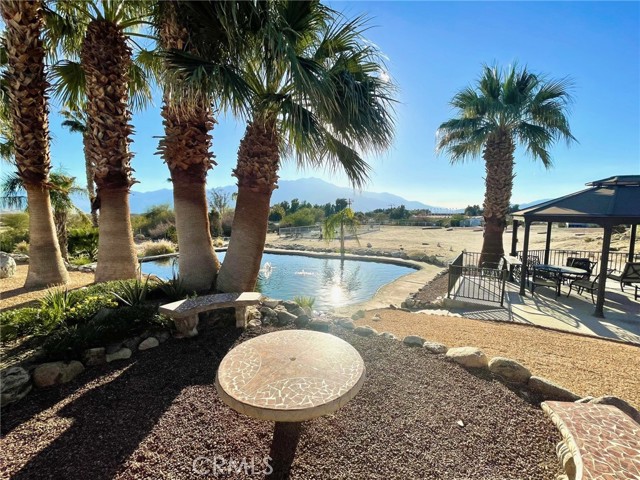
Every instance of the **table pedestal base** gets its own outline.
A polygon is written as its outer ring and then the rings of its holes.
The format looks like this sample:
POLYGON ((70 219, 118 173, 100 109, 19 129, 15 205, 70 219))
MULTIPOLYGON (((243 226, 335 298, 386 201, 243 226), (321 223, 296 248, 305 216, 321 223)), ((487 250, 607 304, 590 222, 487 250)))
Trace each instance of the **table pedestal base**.
POLYGON ((273 436, 273 440, 270 451, 270 456, 272 460, 273 473, 265 477, 271 480, 287 479, 291 465, 294 459, 297 446, 300 437, 302 422, 276 422, 273 436))

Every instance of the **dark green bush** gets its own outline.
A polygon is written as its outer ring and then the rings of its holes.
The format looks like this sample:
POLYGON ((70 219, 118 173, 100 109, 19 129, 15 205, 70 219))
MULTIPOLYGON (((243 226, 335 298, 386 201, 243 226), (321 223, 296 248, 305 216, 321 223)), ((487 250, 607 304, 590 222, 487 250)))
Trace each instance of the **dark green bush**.
POLYGON ((32 308, 22 308, 0 312, 0 341, 2 343, 13 340, 20 336, 36 334, 45 334, 53 330, 61 324, 63 317, 55 312, 51 310, 32 308))
POLYGON ((91 320, 85 324, 68 326, 59 329, 52 333, 43 344, 43 349, 49 360, 66 360, 79 358, 83 351, 89 348, 99 347, 137 335, 149 329, 169 326, 167 319, 157 313, 157 305, 138 305, 130 307, 117 308, 105 316, 101 316, 91 320))
POLYGON ((13 252, 17 244, 21 242, 29 242, 29 235, 28 230, 24 230, 11 228, 6 228, 8 229, 3 230, 0 236, 0 250, 4 252, 13 252))
POLYGON ((85 228, 81 228, 71 229, 68 234, 68 251, 71 256, 78 256, 84 254, 92 258, 95 251, 97 251, 98 245, 98 229, 93 227, 89 227, 85 228))

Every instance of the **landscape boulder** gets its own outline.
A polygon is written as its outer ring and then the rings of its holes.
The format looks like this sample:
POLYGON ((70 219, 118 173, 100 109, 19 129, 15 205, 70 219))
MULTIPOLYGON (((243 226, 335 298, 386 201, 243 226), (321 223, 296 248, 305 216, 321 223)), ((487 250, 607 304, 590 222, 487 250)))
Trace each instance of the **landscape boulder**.
POLYGON ((613 406, 617 408, 630 417, 636 422, 640 425, 640 412, 624 400, 614 396, 603 396, 592 399, 589 403, 598 404, 609 405, 613 406))
POLYGON ((433 354, 442 354, 447 353, 448 349, 444 344, 442 344, 435 342, 425 341, 423 345, 423 348, 427 350, 429 352, 433 354))
POLYGON ((364 318, 365 314, 364 310, 359 310, 354 313, 351 315, 352 320, 357 320, 361 318, 364 318))
POLYGON ((84 367, 82 363, 78 361, 72 361, 68 363, 58 361, 60 362, 50 362, 39 365, 34 369, 32 378, 35 385, 40 388, 50 387, 51 386, 68 382, 84 371, 84 367))
POLYGON ((456 347, 448 350, 445 357, 467 368, 486 368, 488 365, 488 360, 485 354, 479 349, 475 347, 456 347))
POLYGON ((313 330, 323 332, 329 332, 331 323, 331 320, 324 318, 315 318, 309 322, 308 327, 313 330))
POLYGON ((409 335, 404 337, 403 342, 405 345, 418 347, 422 347, 425 341, 425 339, 419 336, 413 335, 409 335))
POLYGON ((16 270, 16 263, 14 259, 5 252, 0 252, 0 279, 14 277, 16 270))
POLYGON ((528 385, 529 389, 534 393, 544 398, 544 400, 569 401, 574 401, 579 399, 580 397, 574 393, 554 383, 547 379, 540 377, 532 376, 529 378, 528 385))
POLYGON ((261 303, 265 307, 272 309, 280 305, 281 301, 281 300, 274 299, 268 298, 264 298, 261 303))
POLYGON ((367 325, 363 326, 359 326, 354 329, 354 333, 363 336, 368 337, 378 335, 377 331, 371 327, 367 325))
POLYGON ((159 342, 157 338, 150 336, 144 340, 139 344, 138 349, 139 351, 143 351, 149 349, 159 346, 159 342))
POLYGON ((509 382, 519 384, 526 384, 531 376, 531 372, 526 367, 514 360, 502 357, 495 357, 490 360, 488 365, 491 372, 503 378, 509 382))
POLYGON ((128 348, 125 347, 121 348, 115 352, 106 354, 106 362, 110 362, 118 360, 127 359, 131 357, 132 355, 132 351, 128 348))
POLYGON ((273 321, 274 325, 279 326, 284 326, 288 324, 293 323, 297 318, 297 316, 289 312, 284 308, 280 306, 275 309, 276 317, 273 321))
POLYGON ((393 340, 397 340, 397 337, 393 334, 389 332, 382 332, 379 336, 386 339, 393 340))
POLYGON ((21 367, 15 366, 3 369, 0 373, 0 385, 2 385, 0 397, 0 408, 18 401, 28 394, 32 387, 29 373, 21 367))
POLYGON ((106 363, 106 350, 103 346, 98 348, 93 348, 85 350, 83 354, 83 361, 86 366, 93 366, 102 364, 106 363))

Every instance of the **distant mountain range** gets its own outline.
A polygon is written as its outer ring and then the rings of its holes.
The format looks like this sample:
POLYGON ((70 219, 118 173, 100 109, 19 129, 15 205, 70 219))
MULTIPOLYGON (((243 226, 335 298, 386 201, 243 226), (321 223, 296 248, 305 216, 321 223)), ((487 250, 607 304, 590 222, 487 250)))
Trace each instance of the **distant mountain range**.
MULTIPOLYGON (((408 210, 421 209, 428 209, 433 212, 461 213, 464 209, 451 209, 425 204, 421 202, 408 200, 400 196, 385 192, 372 192, 368 191, 356 192, 350 188, 337 186, 317 178, 305 178, 294 180, 282 180, 278 182, 279 188, 273 192, 271 203, 275 204, 284 201, 290 201, 295 198, 307 201, 312 204, 320 204, 333 203, 338 198, 348 198, 353 201, 352 209, 365 212, 381 208, 404 205, 408 210)), ((162 189, 157 191, 143 192, 132 191, 130 198, 130 208, 132 213, 143 213, 152 205, 167 204, 173 206, 172 189, 162 189)), ((89 211, 89 202, 87 198, 76 195, 73 199, 75 205, 84 211, 89 211)), ((237 191, 237 187, 232 185, 215 189, 231 194, 237 191)))
MULTIPOLYGON (((314 177, 294 180, 280 180, 278 189, 273 192, 271 203, 274 204, 295 199, 304 200, 314 204, 322 205, 328 203, 332 203, 339 198, 347 198, 352 200, 352 209, 364 212, 396 206, 404 205, 408 210, 427 209, 435 213, 462 213, 465 209, 455 209, 440 207, 406 199, 400 196, 386 192, 373 192, 369 191, 355 192, 352 188, 338 186, 314 177)), ((173 207, 173 197, 171 189, 162 189, 146 192, 131 191, 130 204, 131 213, 138 214, 143 213, 151 207, 155 205, 167 204, 173 207)), ((89 212, 90 208, 88 199, 81 195, 74 195, 72 199, 74 204, 83 211, 89 212)), ((215 189, 230 194, 234 193, 238 190, 234 184, 215 189)), ((533 205, 545 202, 550 199, 543 199, 531 202, 519 204, 520 209, 528 208, 533 205)))

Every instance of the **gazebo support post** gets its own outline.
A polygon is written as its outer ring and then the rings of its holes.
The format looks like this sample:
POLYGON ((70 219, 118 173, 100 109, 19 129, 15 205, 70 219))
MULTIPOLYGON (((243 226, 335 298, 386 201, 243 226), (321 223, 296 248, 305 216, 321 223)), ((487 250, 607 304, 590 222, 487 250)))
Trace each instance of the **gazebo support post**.
POLYGON ((635 247, 637 228, 637 224, 633 224, 631 227, 631 233, 629 251, 628 261, 630 262, 634 262, 635 252, 635 247))
POLYGON ((551 240, 551 236, 552 222, 547 222, 546 240, 545 245, 544 264, 549 264, 550 244, 551 240))
POLYGON ((604 232, 602 250, 600 260, 600 267, 598 287, 595 311, 593 315, 600 318, 604 318, 604 314, 603 310, 605 298, 605 290, 609 257, 610 246, 613 226, 609 224, 604 226, 604 232))
POLYGON ((523 245, 522 262, 521 268, 520 289, 520 295, 524 296, 526 287, 526 277, 527 267, 528 253, 529 239, 530 229, 531 223, 525 220, 524 241, 523 245))
POLYGON ((511 248, 510 255, 515 257, 517 254, 517 232, 520 222, 517 220, 513 220, 512 227, 512 233, 511 248))

